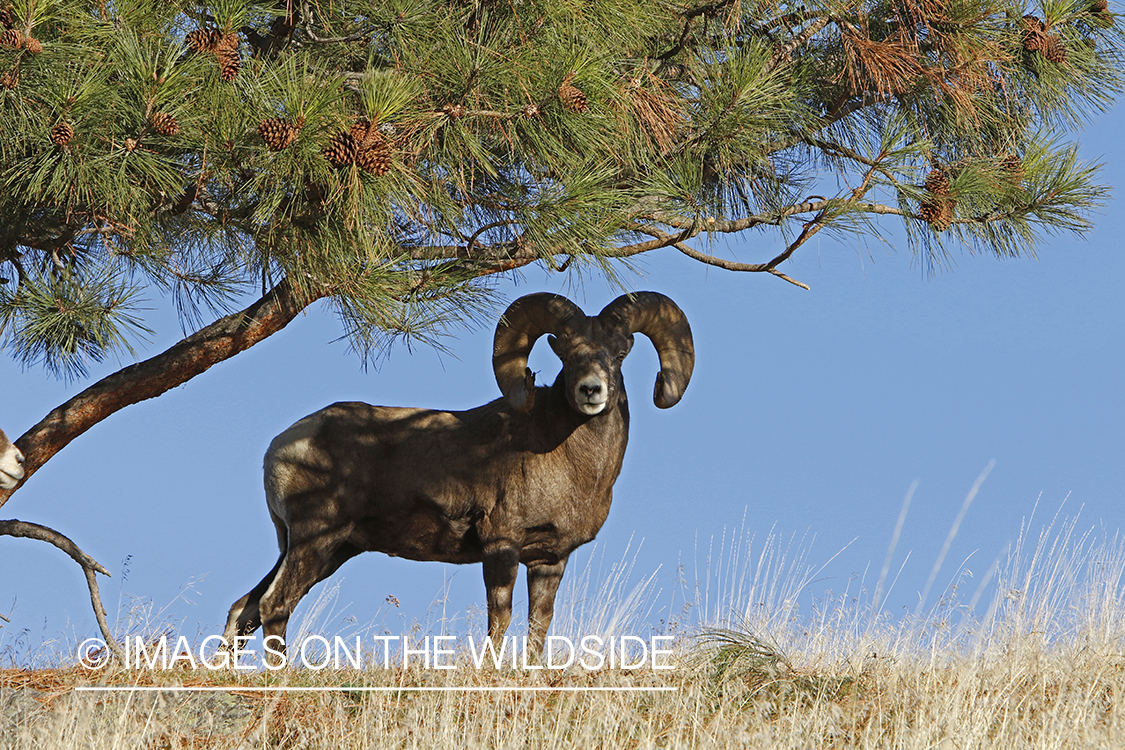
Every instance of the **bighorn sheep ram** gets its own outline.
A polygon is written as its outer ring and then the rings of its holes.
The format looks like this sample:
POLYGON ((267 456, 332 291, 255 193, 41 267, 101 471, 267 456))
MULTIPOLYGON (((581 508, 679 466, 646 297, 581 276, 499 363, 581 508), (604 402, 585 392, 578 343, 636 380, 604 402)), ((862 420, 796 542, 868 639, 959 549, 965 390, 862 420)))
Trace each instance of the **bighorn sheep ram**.
POLYGON ((553 614, 555 596, 571 551, 593 539, 607 517, 626 447, 630 416, 620 366, 633 344, 633 333, 643 333, 653 342, 661 363, 654 390, 655 405, 666 409, 681 400, 694 368, 694 347, 685 314, 664 294, 642 292, 619 297, 592 318, 565 297, 544 293, 522 296, 507 309, 495 332, 493 367, 503 397, 466 412, 384 407, 358 403, 336 403, 297 422, 273 440, 263 461, 267 502, 280 548, 280 558, 260 583, 231 606, 224 634, 227 644, 264 626, 265 635, 284 638, 288 619, 301 598, 353 556, 371 550, 416 560, 483 564, 490 638, 504 635, 510 620, 513 587, 519 562, 527 567, 529 603, 529 652, 540 654, 553 614), (527 361, 535 341, 545 334, 564 367, 551 387, 536 387, 527 361))
POLYGON ((24 476, 24 470, 23 466, 24 456, 8 438, 4 432, 0 429, 0 489, 6 490, 14 488, 24 476))

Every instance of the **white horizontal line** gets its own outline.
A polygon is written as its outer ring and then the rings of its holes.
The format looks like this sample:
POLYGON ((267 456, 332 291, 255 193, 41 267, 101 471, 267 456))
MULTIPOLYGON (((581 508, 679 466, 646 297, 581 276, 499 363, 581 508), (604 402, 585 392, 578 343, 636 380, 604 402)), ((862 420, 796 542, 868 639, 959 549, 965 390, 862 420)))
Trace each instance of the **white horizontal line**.
POLYGON ((594 687, 504 686, 466 686, 448 687, 428 686, 406 687, 385 686, 363 687, 318 687, 314 686, 306 687, 195 686, 79 686, 74 689, 78 692, 344 692, 678 692, 679 687, 594 687))

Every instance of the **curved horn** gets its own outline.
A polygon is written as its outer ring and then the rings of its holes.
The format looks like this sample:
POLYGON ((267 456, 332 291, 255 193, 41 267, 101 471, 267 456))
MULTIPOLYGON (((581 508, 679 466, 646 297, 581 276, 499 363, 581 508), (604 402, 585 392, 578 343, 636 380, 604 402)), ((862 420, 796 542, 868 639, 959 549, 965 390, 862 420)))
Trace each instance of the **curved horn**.
POLYGON ((695 355, 692 334, 687 318, 678 306, 667 296, 654 292, 638 292, 621 296, 605 307, 598 317, 604 319, 612 319, 627 327, 630 333, 642 333, 652 341, 658 353, 661 369, 657 376, 654 389, 654 404, 660 408, 668 408, 678 403, 687 387, 693 371, 695 355))
POLYGON ((530 411, 534 401, 534 375, 527 367, 528 356, 536 340, 542 335, 556 332, 560 325, 575 316, 586 317, 581 309, 565 297, 549 293, 536 293, 519 298, 508 307, 497 327, 494 340, 493 366, 497 383, 504 396, 513 407, 522 411, 530 411))

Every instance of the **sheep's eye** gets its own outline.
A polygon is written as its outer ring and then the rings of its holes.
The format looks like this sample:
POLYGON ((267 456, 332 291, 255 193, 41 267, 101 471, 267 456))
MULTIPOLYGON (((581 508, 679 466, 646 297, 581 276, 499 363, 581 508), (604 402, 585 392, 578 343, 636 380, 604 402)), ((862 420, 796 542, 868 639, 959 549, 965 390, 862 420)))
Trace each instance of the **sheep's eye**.
POLYGON ((617 356, 617 357, 619 361, 623 361, 628 353, 625 350, 621 350, 617 356))

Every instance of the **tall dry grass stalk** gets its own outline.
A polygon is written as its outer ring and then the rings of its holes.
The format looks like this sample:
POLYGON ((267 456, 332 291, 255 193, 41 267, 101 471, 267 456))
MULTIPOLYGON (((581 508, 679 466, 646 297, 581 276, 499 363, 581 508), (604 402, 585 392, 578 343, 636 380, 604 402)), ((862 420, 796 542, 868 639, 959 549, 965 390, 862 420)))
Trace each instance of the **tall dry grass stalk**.
MULTIPOLYGON (((473 668, 463 650, 453 671, 409 667, 241 673, 200 670, 85 670, 73 666, 0 670, 0 748, 424 748, 625 747, 1111 748, 1125 745, 1125 655, 1121 650, 1125 627, 1125 539, 1080 532, 1075 522, 1054 522, 1037 535, 1026 525, 1013 547, 994 564, 971 594, 951 586, 931 609, 894 619, 858 590, 839 593, 802 610, 796 604, 823 567, 810 565, 800 542, 782 543, 772 536, 758 549, 737 534, 708 551, 706 582, 674 589, 666 601, 650 575, 633 585, 629 561, 600 574, 591 563, 566 583, 553 633, 569 637, 647 635, 655 628, 677 635, 672 670, 473 668), (209 687, 215 692, 88 693, 75 688, 88 685, 209 687), (680 617, 654 626, 658 600, 680 617), (267 692, 276 687, 315 689, 305 692, 267 692)), ((315 634, 316 618, 331 608, 325 602, 298 629, 315 634)), ((889 559, 875 589, 877 598, 891 588, 889 559)))

